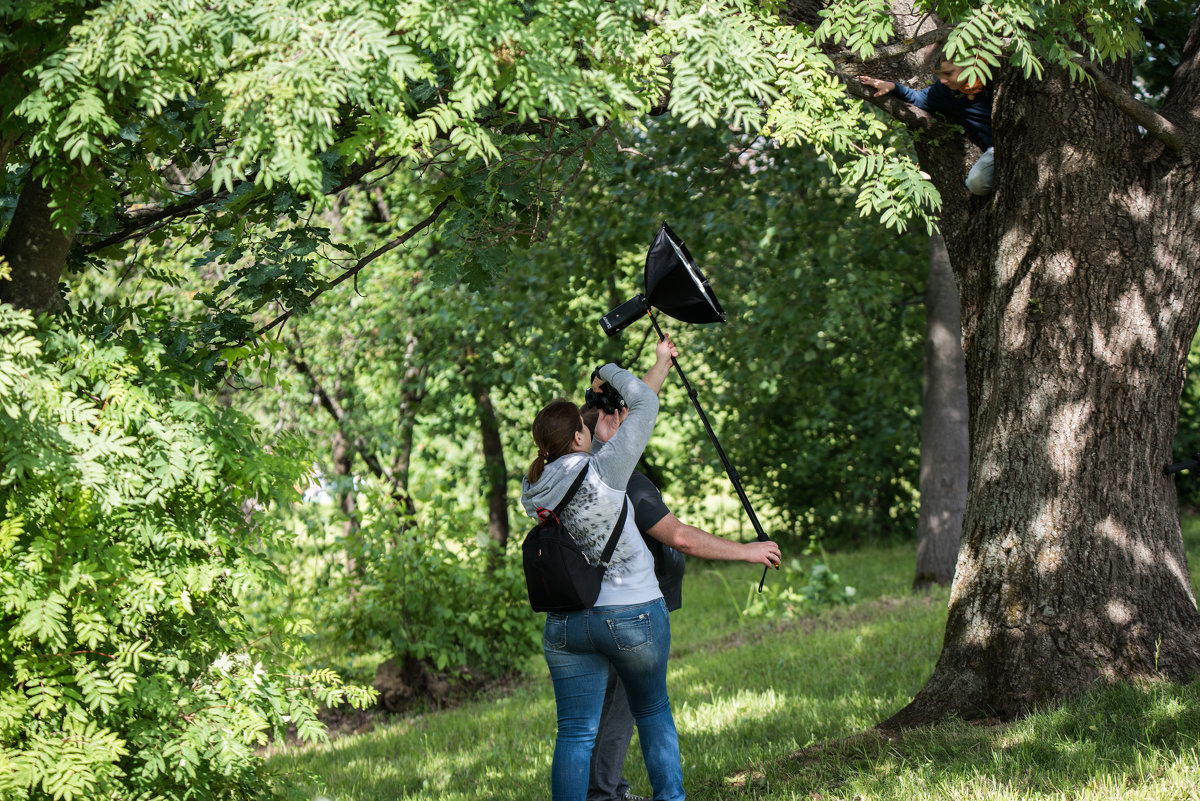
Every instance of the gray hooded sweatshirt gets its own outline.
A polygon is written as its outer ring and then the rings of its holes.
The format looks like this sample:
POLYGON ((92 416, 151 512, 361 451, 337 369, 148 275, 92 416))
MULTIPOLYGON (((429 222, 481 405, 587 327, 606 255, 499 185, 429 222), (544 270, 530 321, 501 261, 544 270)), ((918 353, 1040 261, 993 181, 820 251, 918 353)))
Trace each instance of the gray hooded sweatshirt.
MULTIPOLYGON (((559 518, 592 561, 598 560, 625 502, 625 487, 651 435, 658 410, 658 397, 643 381, 611 362, 600 368, 599 376, 617 389, 628 403, 629 413, 617 432, 606 444, 593 439, 593 453, 569 453, 547 464, 539 480, 530 485, 527 475, 522 481, 522 504, 527 514, 536 518, 538 508, 554 509, 586 462, 590 464, 587 476, 559 518)), ((623 530, 604 578, 596 606, 634 605, 651 601, 662 596, 654 570, 653 558, 637 529, 631 508, 627 513, 623 530)))

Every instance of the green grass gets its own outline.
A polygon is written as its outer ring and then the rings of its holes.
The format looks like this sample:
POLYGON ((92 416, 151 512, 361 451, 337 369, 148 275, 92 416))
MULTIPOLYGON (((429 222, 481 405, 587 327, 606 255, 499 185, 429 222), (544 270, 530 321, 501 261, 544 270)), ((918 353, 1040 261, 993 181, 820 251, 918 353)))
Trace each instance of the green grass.
MULTIPOLYGON (((857 591, 855 604, 792 620, 747 619, 739 614, 761 573, 746 565, 690 563, 682 611, 672 615, 673 641, 668 680, 680 736, 686 783, 690 799, 837 799, 871 801, 897 799, 1200 799, 1200 686, 1110 687, 1072 705, 1005 725, 978 726, 952 722, 889 741, 869 729, 908 702, 930 674, 940 649, 947 598, 945 589, 914 596, 908 590, 914 559, 912 548, 899 546, 828 555, 828 564, 857 591)), ((312 777, 307 795, 342 801, 465 801, 546 799, 554 736, 554 701, 544 665, 534 658, 528 676, 508 693, 453 709, 396 719, 365 734, 341 737, 326 745, 287 750, 272 757, 273 768, 312 777)), ((770 571, 767 587, 806 584, 810 559, 804 559, 797 570, 770 571)), ((649 792, 636 744, 625 766, 636 791, 649 792)), ((1200 557, 1200 525, 1190 522, 1184 531, 1194 578, 1200 557)))

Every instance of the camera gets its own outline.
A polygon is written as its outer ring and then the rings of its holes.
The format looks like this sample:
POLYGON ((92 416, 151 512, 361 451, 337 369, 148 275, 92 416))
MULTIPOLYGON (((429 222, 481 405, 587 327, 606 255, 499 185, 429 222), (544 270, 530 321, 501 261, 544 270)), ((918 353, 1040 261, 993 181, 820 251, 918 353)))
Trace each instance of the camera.
POLYGON ((612 414, 627 408, 627 404, 616 388, 609 384, 605 383, 599 392, 589 387, 585 392, 585 407, 598 409, 607 414, 612 414))

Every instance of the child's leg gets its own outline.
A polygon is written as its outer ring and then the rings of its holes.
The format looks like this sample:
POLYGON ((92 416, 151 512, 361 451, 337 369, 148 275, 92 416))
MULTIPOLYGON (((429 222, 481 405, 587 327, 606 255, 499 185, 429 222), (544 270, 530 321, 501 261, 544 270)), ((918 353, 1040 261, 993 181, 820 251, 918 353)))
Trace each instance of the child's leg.
POLYGON ((994 157, 994 148, 988 147, 970 170, 965 183, 971 193, 977 195, 985 195, 991 192, 993 187, 994 157))

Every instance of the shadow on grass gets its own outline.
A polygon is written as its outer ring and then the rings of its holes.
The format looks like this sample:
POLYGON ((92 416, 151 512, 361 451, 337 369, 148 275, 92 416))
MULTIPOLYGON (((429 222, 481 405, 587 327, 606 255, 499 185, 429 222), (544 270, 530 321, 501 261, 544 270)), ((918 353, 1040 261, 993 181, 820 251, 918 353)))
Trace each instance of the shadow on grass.
POLYGON ((1138 788, 1138 798, 1192 798, 1200 777, 1200 682, 1188 685, 1116 685, 1098 689, 1075 703, 1012 723, 969 724, 957 721, 892 736, 873 730, 798 751, 781 760, 730 776, 720 797, 729 797, 734 790, 748 796, 778 798, 863 798, 868 799, 1082 797, 1129 797, 1128 790, 1138 788))
POLYGON ((289 749, 272 757, 271 766, 307 787, 306 797, 335 801, 455 799, 495 799, 534 797, 521 790, 539 787, 548 776, 553 745, 554 715, 553 697, 545 688, 533 685, 515 690, 509 696, 434 713, 393 718, 369 733, 339 738, 322 745, 289 749))

